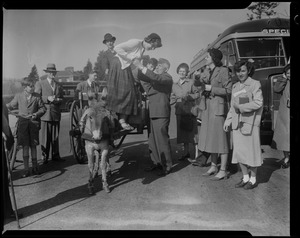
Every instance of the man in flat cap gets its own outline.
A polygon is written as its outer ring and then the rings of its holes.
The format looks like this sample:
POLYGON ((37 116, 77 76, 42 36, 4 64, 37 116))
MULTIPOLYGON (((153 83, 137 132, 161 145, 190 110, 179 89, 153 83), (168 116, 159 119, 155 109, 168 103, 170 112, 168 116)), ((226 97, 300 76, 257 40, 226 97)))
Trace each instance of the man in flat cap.
POLYGON ((65 161, 60 157, 59 150, 59 135, 61 115, 60 105, 61 105, 63 98, 63 89, 61 85, 55 80, 55 76, 57 72, 55 64, 49 63, 44 71, 47 73, 47 79, 43 80, 37 82, 35 86, 35 92, 40 94, 45 105, 47 109, 46 113, 41 117, 41 141, 42 159, 44 164, 48 163, 50 147, 52 151, 52 161, 65 161))
POLYGON ((171 149, 168 130, 169 128, 171 107, 170 106, 170 96, 172 89, 173 81, 171 75, 167 73, 168 69, 170 68, 170 64, 168 60, 160 58, 154 72, 148 69, 141 62, 135 61, 135 65, 138 67, 138 79, 141 80, 142 85, 149 98, 150 127, 149 146, 150 157, 153 163, 153 165, 145 169, 147 171, 160 170, 158 175, 163 176, 169 174, 171 171, 172 166, 171 149))

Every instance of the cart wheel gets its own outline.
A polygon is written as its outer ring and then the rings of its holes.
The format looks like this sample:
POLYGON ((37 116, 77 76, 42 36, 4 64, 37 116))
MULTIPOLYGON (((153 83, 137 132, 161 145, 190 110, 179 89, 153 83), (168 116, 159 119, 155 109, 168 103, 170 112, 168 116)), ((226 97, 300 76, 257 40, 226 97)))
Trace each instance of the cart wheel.
POLYGON ((74 157, 77 161, 78 163, 83 164, 87 159, 86 153, 85 151, 84 140, 81 139, 81 134, 79 133, 73 133, 78 129, 79 121, 84 111, 80 107, 79 101, 75 100, 72 104, 71 108, 70 109, 70 140, 72 152, 74 157))

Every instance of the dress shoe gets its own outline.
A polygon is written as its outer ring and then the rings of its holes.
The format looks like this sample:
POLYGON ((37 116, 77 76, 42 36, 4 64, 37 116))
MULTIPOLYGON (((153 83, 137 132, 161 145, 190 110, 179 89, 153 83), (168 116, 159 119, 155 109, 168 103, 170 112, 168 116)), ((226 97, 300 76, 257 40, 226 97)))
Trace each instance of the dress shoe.
POLYGON ((53 161, 62 162, 66 160, 64 159, 59 156, 56 156, 52 158, 53 161))
POLYGON ((257 183, 253 184, 252 183, 250 180, 244 187, 245 191, 246 190, 252 189, 257 186, 257 183))
POLYGON ((203 174, 202 175, 202 176, 206 177, 210 177, 209 176, 217 174, 217 172, 218 172, 216 168, 215 167, 215 171, 208 172, 208 171, 203 174))
POLYGON ((160 169, 162 169, 162 166, 159 164, 154 164, 150 166, 145 168, 144 171, 148 172, 160 169))
POLYGON ((186 159, 190 158, 190 154, 189 153, 187 154, 182 156, 177 160, 182 161, 186 159))
POLYGON ((188 160, 192 163, 192 165, 201 167, 205 167, 206 165, 207 160, 208 160, 206 156, 204 154, 200 154, 200 155, 195 158, 195 159, 190 161, 191 160, 188 160))
POLYGON ((218 181, 224 179, 228 179, 229 177, 229 173, 227 171, 220 169, 220 171, 224 171, 224 173, 225 171, 224 176, 219 177, 215 176, 212 178, 210 179, 213 181, 218 181))
POLYGON ((241 181, 235 185, 235 188, 240 188, 245 186, 249 181, 245 182, 244 181, 242 178, 241 181))
POLYGON ((127 123, 123 122, 122 124, 121 122, 121 126, 123 130, 130 131, 134 130, 134 127, 133 127, 127 123))

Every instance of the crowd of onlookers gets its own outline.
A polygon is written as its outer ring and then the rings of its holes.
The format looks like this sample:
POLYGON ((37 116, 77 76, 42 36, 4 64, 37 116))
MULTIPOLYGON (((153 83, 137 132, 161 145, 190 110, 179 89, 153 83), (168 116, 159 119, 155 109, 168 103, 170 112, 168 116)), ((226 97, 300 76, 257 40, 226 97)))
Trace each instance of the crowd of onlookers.
MULTIPOLYGON (((260 124, 263 107, 263 96, 260 82, 252 78, 255 70, 252 61, 241 61, 234 63, 233 72, 221 64, 223 55, 220 50, 212 48, 208 50, 206 58, 206 67, 195 73, 193 78, 189 79, 189 65, 182 62, 177 68, 178 80, 173 79, 169 73, 170 63, 166 58, 157 59, 144 56, 145 51, 153 50, 162 46, 161 37, 154 32, 143 39, 132 39, 114 46, 116 38, 109 33, 104 36, 103 42, 108 48, 105 54, 105 76, 107 80, 107 86, 106 109, 115 112, 118 117, 120 129, 130 131, 134 129, 130 122, 129 118, 138 114, 139 103, 138 98, 139 92, 147 95, 149 102, 150 132, 149 137, 149 154, 153 164, 144 170, 149 171, 156 171, 162 176, 169 174, 172 170, 171 147, 169 137, 169 130, 171 105, 175 105, 175 110, 177 126, 177 144, 183 144, 183 153, 179 160, 189 160, 193 165, 204 166, 209 158, 211 162, 209 168, 202 176, 212 176, 213 181, 229 178, 228 163, 239 164, 242 172, 241 181, 234 186, 238 188, 251 189, 257 186, 256 176, 258 167, 263 163, 261 152, 260 135, 260 124), (238 80, 235 84, 231 78, 234 73, 238 80)), ((13 142, 8 122, 7 109, 18 109, 19 115, 17 126, 17 144, 23 148, 24 177, 40 173, 37 158, 37 146, 41 143, 42 159, 43 163, 47 164, 50 157, 54 161, 64 161, 59 152, 59 138, 61 114, 60 107, 63 97, 63 87, 54 79, 57 72, 56 65, 50 62, 44 70, 47 74, 47 79, 39 81, 35 83, 27 78, 23 79, 22 84, 24 91, 15 95, 12 101, 3 106, 3 122, 2 129, 3 143, 10 149, 13 142), (32 169, 28 166, 31 153, 32 169), (41 138, 38 137, 41 130, 41 138)), ((274 89, 276 93, 282 93, 273 140, 273 148, 284 151, 284 159, 280 162, 283 168, 289 167, 290 161, 289 129, 290 91, 290 64, 284 67, 283 75, 276 83, 274 89)), ((99 88, 95 82, 96 78, 96 71, 91 71, 88 79, 77 86, 77 92, 87 92, 89 105, 97 104, 99 88)), ((7 214, 11 215, 12 210, 11 206, 6 206, 7 214)), ((8 202, 7 196, 4 200, 8 202)))

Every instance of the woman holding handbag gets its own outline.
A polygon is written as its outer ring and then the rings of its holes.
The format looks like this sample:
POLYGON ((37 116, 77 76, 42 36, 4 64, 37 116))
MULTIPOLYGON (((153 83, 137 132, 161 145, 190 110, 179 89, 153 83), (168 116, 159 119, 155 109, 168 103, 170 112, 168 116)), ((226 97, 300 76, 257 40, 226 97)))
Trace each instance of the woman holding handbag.
POLYGON ((210 71, 208 80, 203 86, 204 92, 201 94, 204 95, 204 100, 200 100, 204 105, 201 118, 202 118, 202 123, 199 135, 198 147, 200 151, 210 153, 211 155, 211 166, 207 172, 202 175, 207 176, 216 175, 211 179, 217 181, 228 177, 227 166, 227 162, 229 150, 228 135, 223 129, 226 113, 226 95, 231 93, 231 81, 228 74, 228 69, 222 66, 223 53, 218 49, 210 48, 206 56, 206 63, 210 71), (221 166, 219 171, 217 167, 217 160, 219 155, 221 158, 221 166))
POLYGON ((199 94, 198 90, 194 85, 194 81, 187 78, 189 70, 189 66, 185 63, 181 63, 177 68, 177 73, 179 76, 178 82, 174 83, 172 89, 171 100, 171 104, 175 103, 175 110, 177 126, 177 143, 179 144, 183 143, 184 147, 184 152, 182 156, 179 160, 184 160, 190 158, 189 143, 193 145, 195 152, 195 157, 197 157, 198 148, 196 142, 197 128, 197 124, 196 117, 192 114, 191 110, 195 103, 195 99, 199 98, 199 94))

